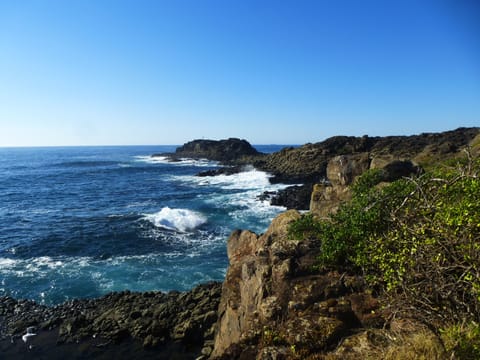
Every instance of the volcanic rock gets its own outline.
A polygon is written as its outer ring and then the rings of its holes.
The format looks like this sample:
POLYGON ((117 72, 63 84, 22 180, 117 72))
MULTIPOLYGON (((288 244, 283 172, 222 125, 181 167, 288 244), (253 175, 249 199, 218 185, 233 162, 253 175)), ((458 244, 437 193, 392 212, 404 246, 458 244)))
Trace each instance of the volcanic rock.
POLYGON ((224 140, 194 140, 185 144, 182 146, 177 148, 174 154, 168 154, 173 159, 185 158, 200 159, 205 159, 227 163, 250 156, 257 156, 262 155, 246 141, 236 138, 231 138, 224 140))

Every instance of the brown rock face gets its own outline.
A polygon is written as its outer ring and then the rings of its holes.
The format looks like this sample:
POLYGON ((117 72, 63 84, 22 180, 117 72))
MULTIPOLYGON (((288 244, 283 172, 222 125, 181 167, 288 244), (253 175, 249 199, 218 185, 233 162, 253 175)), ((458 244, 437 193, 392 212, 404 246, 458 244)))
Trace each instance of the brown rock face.
MULTIPOLYGON (((368 153, 371 160, 379 162, 386 161, 378 167, 382 167, 395 160, 406 160, 411 159, 416 163, 423 165, 434 160, 450 156, 469 144, 480 132, 480 128, 459 128, 455 130, 438 133, 424 133, 419 135, 403 136, 370 137, 368 136, 358 137, 336 136, 314 144, 306 144, 297 148, 286 148, 281 151, 251 161, 255 167, 269 172, 276 176, 272 180, 277 182, 298 183, 315 183, 326 177, 331 178, 327 173, 327 166, 333 158, 344 155, 348 156, 368 153)), ((348 172, 344 175, 348 181, 348 172)))
POLYGON ((281 274, 289 271, 289 265, 278 258, 282 250, 287 250, 278 245, 267 249, 273 239, 283 242, 279 233, 284 236, 289 222, 299 217, 298 211, 289 211, 274 219, 268 231, 264 235, 259 236, 249 231, 234 231, 229 239, 227 249, 230 265, 223 285, 222 294, 219 310, 219 320, 213 355, 218 356, 222 354, 233 344, 239 343, 244 336, 249 336, 249 332, 257 328, 259 323, 272 318, 276 315, 276 310, 278 298, 269 296, 273 291, 270 277, 274 271, 277 277, 281 274), (273 256, 277 262, 273 265, 273 256), (277 255, 271 254, 277 251, 277 255))
POLYGON ((351 192, 347 186, 332 186, 331 184, 323 183, 321 184, 315 184, 312 192, 310 206, 310 211, 317 216, 321 218, 326 218, 331 214, 336 212, 341 204, 351 198, 351 192))
POLYGON ((270 359, 273 353, 279 359, 296 357, 295 351, 302 351, 307 354, 324 351, 339 341, 348 329, 360 326, 363 320, 377 304, 370 294, 363 293, 363 282, 360 278, 336 273, 313 274, 311 266, 315 261, 318 244, 310 241, 295 241, 288 238, 287 234, 289 223, 301 216, 297 211, 292 210, 279 215, 272 223, 266 233, 260 236, 248 231, 234 231, 228 241, 228 253, 230 264, 223 286, 212 359, 240 359, 247 355, 249 359, 270 359), (356 297, 350 299, 354 292, 356 297))
POLYGON ((369 153, 361 153, 357 154, 336 156, 327 163, 327 173, 328 181, 314 185, 311 197, 310 206, 310 211, 320 218, 324 218, 337 211, 341 203, 348 201, 351 197, 350 185, 352 185, 356 178, 369 169, 380 169, 382 172, 382 181, 389 182, 394 181, 400 178, 420 173, 422 169, 412 161, 408 160, 401 160, 392 155, 388 156, 375 156, 372 160, 369 153))
POLYGON ((351 184, 355 178, 367 170, 370 166, 369 153, 359 153, 361 154, 347 155, 340 155, 333 158, 328 162, 327 169, 327 177, 333 186, 347 186, 351 184))

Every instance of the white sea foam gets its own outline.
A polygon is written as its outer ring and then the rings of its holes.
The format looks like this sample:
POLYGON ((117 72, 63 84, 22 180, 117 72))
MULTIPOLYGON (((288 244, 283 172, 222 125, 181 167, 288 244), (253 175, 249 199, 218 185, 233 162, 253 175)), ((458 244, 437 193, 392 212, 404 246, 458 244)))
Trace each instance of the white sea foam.
POLYGON ((0 268, 8 268, 14 266, 16 264, 16 260, 11 259, 7 258, 0 258, 0 268))
POLYGON ((203 177, 197 177, 198 181, 200 185, 215 185, 225 189, 235 190, 238 189, 261 189, 271 187, 269 180, 270 175, 265 172, 253 169, 251 170, 238 173, 230 175, 222 175, 203 177))
POLYGON ((152 223, 157 227, 175 231, 185 232, 190 231, 196 228, 205 223, 206 223, 207 219, 201 214, 197 212, 191 210, 185 209, 172 209, 168 207, 165 207, 158 212, 153 214, 147 214, 143 217, 152 223))
POLYGON ((181 158, 177 160, 173 161, 167 156, 135 156, 136 161, 148 163, 153 164, 167 164, 181 166, 189 166, 206 167, 210 167, 217 166, 218 162, 205 159, 201 159, 181 158))
POLYGON ((200 177, 196 176, 186 176, 182 175, 172 177, 181 181, 201 186, 214 186, 228 190, 245 190, 272 191, 279 190, 288 186, 284 184, 271 184, 269 179, 272 175, 266 172, 257 170, 253 168, 245 168, 248 170, 229 175, 220 174, 220 175, 200 177))
POLYGON ((136 161, 142 162, 155 164, 156 163, 168 163, 170 162, 167 157, 163 156, 154 156, 156 157, 150 156, 135 156, 136 161))

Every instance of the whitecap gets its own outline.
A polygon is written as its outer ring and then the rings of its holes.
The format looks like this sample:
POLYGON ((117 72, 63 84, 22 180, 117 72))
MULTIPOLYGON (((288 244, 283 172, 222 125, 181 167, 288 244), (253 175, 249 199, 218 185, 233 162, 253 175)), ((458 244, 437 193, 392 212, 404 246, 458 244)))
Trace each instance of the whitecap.
POLYGON ((0 268, 4 268, 11 267, 15 266, 17 263, 17 261, 13 259, 5 258, 0 258, 0 268))
POLYGON ((254 189, 264 191, 268 190, 271 191, 278 190, 290 186, 283 184, 271 184, 269 180, 272 176, 272 175, 266 172, 258 170, 249 166, 246 170, 238 173, 227 175, 223 174, 212 176, 206 176, 202 177, 196 176, 188 176, 182 175, 174 177, 178 179, 178 180, 202 186, 215 186, 227 190, 252 190, 254 189))
POLYGON ((168 207, 164 207, 159 212, 152 214, 145 214, 144 218, 149 221, 157 227, 163 228, 168 230, 184 232, 193 230, 206 222, 207 220, 202 214, 188 209, 172 209, 168 207))
POLYGON ((218 161, 213 161, 206 159, 202 159, 182 158, 174 160, 166 156, 135 156, 136 161, 152 164, 166 164, 180 166, 185 166, 208 167, 213 167, 218 166, 218 161))
POLYGON ((161 163, 168 163, 170 162, 167 156, 135 156, 136 161, 148 163, 152 164, 161 163))

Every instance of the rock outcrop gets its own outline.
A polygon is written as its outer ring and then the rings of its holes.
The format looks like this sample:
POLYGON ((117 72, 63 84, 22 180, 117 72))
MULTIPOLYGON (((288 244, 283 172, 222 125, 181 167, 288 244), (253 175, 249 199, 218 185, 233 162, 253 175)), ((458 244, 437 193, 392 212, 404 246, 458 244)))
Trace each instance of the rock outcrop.
POLYGON ((315 198, 325 197, 335 201, 349 198, 342 188, 329 189, 323 186, 337 176, 341 176, 342 187, 352 182, 354 178, 366 168, 383 168, 386 174, 392 175, 387 181, 417 172, 417 164, 424 166, 447 157, 455 156, 459 150, 470 144, 479 144, 480 128, 459 128, 455 130, 438 133, 426 133, 418 135, 404 136, 370 137, 336 136, 314 144, 309 143, 299 147, 288 147, 271 154, 261 154, 246 141, 234 138, 216 141, 212 140, 193 140, 176 149, 175 153, 157 155, 166 156, 173 161, 185 158, 199 159, 204 158, 216 161, 228 166, 218 169, 202 171, 199 176, 229 175, 243 171, 247 165, 271 174, 270 183, 296 184, 286 189, 259 197, 263 199, 270 198, 272 204, 284 206, 288 209, 305 210, 309 208, 309 201, 314 184, 323 184, 316 186, 315 198), (341 166, 343 174, 334 174, 341 166), (342 161, 348 161, 347 167, 342 165, 342 161), (326 192, 322 192, 322 188, 326 188, 326 192), (409 169, 407 162, 411 165, 409 169))
POLYGON ((391 182, 401 178, 419 174, 423 171, 421 167, 409 160, 398 160, 391 157, 376 157, 372 160, 368 153, 360 153, 351 155, 341 155, 334 157, 328 162, 326 171, 328 180, 314 185, 311 195, 310 206, 310 211, 318 217, 325 218, 331 214, 336 212, 341 204, 351 198, 351 191, 350 186, 354 183, 355 179, 369 169, 380 169, 381 181, 386 182, 391 182))
POLYGON ((255 167, 273 174, 272 182, 293 183, 317 183, 327 178, 327 165, 332 158, 342 155, 351 155, 367 153, 370 160, 377 163, 383 160, 389 163, 395 160, 405 161, 410 160, 423 166, 427 164, 454 154, 472 142, 474 138, 480 134, 480 127, 473 128, 459 128, 455 130, 438 133, 426 133, 418 135, 402 136, 371 137, 367 136, 360 137, 340 136, 332 137, 324 141, 313 144, 308 144, 295 148, 286 148, 278 152, 251 160, 255 167))
POLYGON ((446 359, 445 350, 437 335, 424 325, 413 319, 395 317, 392 309, 382 308, 381 303, 368 288, 360 275, 330 271, 319 272, 312 269, 320 245, 312 240, 293 240, 288 237, 288 225, 301 216, 296 210, 290 210, 276 217, 265 234, 258 235, 249 231, 233 231, 228 242, 228 255, 230 263, 226 278, 223 284, 213 351, 210 358, 216 360, 253 359, 260 360, 283 359, 390 359, 397 359, 399 354, 408 354, 408 358, 446 359))
POLYGON ((236 161, 238 161, 246 157, 253 157, 261 155, 255 148, 250 145, 247 141, 236 138, 230 138, 225 140, 193 140, 176 149, 175 153, 171 154, 166 154, 173 160, 182 158, 203 159, 207 159, 221 162, 227 164, 236 161))
POLYGON ((312 241, 297 241, 289 239, 287 234, 288 224, 301 216, 297 211, 291 210, 280 215, 273 221, 266 233, 260 236, 249 231, 234 231, 228 242, 229 269, 223 285, 213 355, 213 359, 271 359, 298 358, 299 354, 305 358, 311 354, 325 352, 336 346, 341 338, 348 335, 353 329, 359 329, 364 326, 381 327, 384 322, 383 318, 375 312, 379 306, 378 301, 365 291, 361 277, 333 272, 323 273, 313 273, 312 268, 319 245, 312 241))

